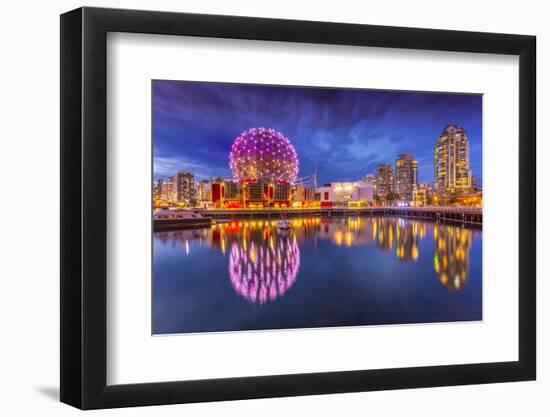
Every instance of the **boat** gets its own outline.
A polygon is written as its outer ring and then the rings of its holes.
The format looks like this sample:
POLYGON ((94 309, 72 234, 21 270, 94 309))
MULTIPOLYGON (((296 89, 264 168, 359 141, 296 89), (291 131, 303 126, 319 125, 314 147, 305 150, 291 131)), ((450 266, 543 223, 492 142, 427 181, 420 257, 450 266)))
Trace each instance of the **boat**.
POLYGON ((278 220, 277 225, 279 229, 283 230, 287 230, 291 228, 292 226, 292 222, 288 219, 283 219, 285 218, 278 220))
POLYGON ((153 218, 154 231, 174 230, 179 229, 205 227, 212 225, 212 220, 195 211, 187 210, 179 210, 161 209, 154 213, 153 218))
POLYGON ((212 224, 221 224, 228 223, 232 220, 228 218, 213 218, 212 220, 212 224))

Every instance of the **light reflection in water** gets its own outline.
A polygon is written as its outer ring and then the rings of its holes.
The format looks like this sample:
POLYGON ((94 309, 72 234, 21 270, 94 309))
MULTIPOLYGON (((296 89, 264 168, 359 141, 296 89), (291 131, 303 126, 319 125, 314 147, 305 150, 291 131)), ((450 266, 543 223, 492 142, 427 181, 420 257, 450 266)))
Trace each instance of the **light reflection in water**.
POLYGON ((240 245, 239 241, 233 241, 229 258, 229 274, 233 287, 238 294, 250 302, 262 304, 273 301, 284 294, 294 284, 300 265, 300 251, 295 240, 288 235, 281 236, 268 232, 267 227, 263 232, 265 244, 257 245, 252 240, 248 246, 250 250, 246 250, 246 239, 240 245))
POLYGON ((399 262, 418 262, 421 255, 419 241, 432 235, 434 243, 433 269, 438 280, 449 292, 461 291, 467 284, 469 272, 469 261, 473 230, 457 225, 441 224, 394 217, 319 218, 292 218, 292 230, 287 232, 278 231, 276 220, 244 220, 214 225, 209 229, 179 231, 155 233, 155 237, 165 244, 181 244, 185 253, 189 255, 193 250, 193 244, 218 248, 228 259, 229 278, 236 293, 251 303, 263 304, 274 301, 283 296, 295 283, 300 267, 300 245, 311 239, 315 247, 319 240, 328 240, 336 246, 348 247, 364 245, 376 245, 382 252, 392 253, 399 262))
POLYGON ((434 269, 439 279, 440 283, 450 291, 457 291, 462 289, 466 285, 469 274, 469 255, 472 242, 472 231, 467 229, 443 224, 436 224, 433 231, 434 243, 434 269))

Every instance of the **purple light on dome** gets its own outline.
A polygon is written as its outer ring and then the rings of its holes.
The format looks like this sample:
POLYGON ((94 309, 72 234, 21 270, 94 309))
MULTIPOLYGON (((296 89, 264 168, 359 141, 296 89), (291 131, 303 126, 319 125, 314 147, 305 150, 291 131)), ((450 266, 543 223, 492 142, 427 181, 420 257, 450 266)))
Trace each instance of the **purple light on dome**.
POLYGON ((231 170, 235 179, 240 180, 255 178, 273 181, 286 181, 293 184, 298 176, 299 163, 295 149, 288 139, 281 133, 271 128, 261 128, 251 128, 245 131, 234 140, 229 157, 231 170))

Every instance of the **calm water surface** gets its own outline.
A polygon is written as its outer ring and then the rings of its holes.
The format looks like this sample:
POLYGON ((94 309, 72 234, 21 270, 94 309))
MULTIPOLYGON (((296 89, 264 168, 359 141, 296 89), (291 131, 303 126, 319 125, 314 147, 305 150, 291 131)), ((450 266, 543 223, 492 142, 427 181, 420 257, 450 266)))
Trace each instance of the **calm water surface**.
POLYGON ((482 320, 482 230, 393 217, 316 218, 292 219, 292 230, 281 232, 273 220, 245 220, 215 225, 210 228, 156 233, 153 240, 154 262, 153 287, 153 334, 177 333, 391 324, 482 320))

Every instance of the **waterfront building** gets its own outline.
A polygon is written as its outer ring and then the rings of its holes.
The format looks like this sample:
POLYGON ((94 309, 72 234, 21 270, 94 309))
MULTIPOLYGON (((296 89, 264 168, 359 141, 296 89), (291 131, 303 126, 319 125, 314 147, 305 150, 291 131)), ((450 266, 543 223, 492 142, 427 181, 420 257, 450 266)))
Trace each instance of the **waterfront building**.
POLYGON ((427 193, 425 189, 415 188, 413 191, 412 199, 411 204, 413 206, 419 207, 426 206, 428 201, 427 193))
POLYGON ((476 191, 469 194, 465 194, 459 195, 455 197, 456 203, 457 205, 464 206, 482 207, 482 201, 483 197, 481 191, 476 191))
POLYGON ((175 195, 177 203, 188 203, 195 199, 195 194, 194 175, 192 172, 181 170, 176 173, 175 179, 175 195))
POLYGON ((412 200, 413 195, 413 191, 416 187, 418 183, 418 162, 413 159, 413 155, 411 153, 399 154, 395 162, 395 191, 401 200, 408 201, 412 200))
POLYGON ((377 166, 376 182, 377 194, 382 198, 383 198, 394 191, 394 175, 392 165, 387 163, 382 163, 377 166))
POLYGON ((417 188, 420 189, 425 190, 429 195, 429 193, 433 193, 433 188, 431 184, 427 182, 419 182, 417 188))
POLYGON ((219 178, 211 183, 211 198, 212 206, 219 208, 242 208, 242 185, 231 180, 224 180, 219 178))
POLYGON ((273 200, 273 205, 276 207, 288 207, 289 205, 291 188, 288 183, 274 183, 273 200))
POLYGON ((224 182, 225 194, 225 198, 229 200, 238 200, 240 197, 240 186, 237 182, 230 180, 225 180, 224 182))
POLYGON ((261 208, 265 206, 270 199, 270 188, 268 183, 263 181, 256 181, 254 182, 250 182, 243 185, 245 191, 245 198, 246 206, 250 208, 261 208))
POLYGON ((419 207, 420 206, 432 205, 433 193, 433 188, 429 183, 425 182, 420 182, 417 186, 413 191, 412 201, 411 205, 419 207))
POLYGON ((354 187, 356 187, 358 191, 358 201, 359 205, 372 205, 374 198, 374 184, 369 181, 359 180, 354 183, 354 187))
POLYGON ((197 195, 197 202, 200 207, 204 208, 208 208, 212 206, 212 181, 208 180, 201 180, 197 185, 196 193, 197 195))
POLYGON ((242 204, 241 185, 237 182, 230 180, 226 180, 223 182, 224 190, 224 207, 229 208, 241 208, 242 204))
POLYGON ((223 179, 219 178, 212 182, 211 187, 211 193, 212 203, 214 207, 219 208, 223 207, 223 203, 225 195, 225 188, 223 184, 223 179))
POLYGON ((472 192, 472 175, 469 163, 469 142, 467 133, 464 128, 449 123, 443 130, 436 142, 434 149, 434 187, 437 194, 442 196, 468 194, 472 192))
POLYGON ((299 184, 294 187, 292 194, 292 203, 293 207, 297 208, 304 207, 310 207, 319 206, 315 202, 320 200, 320 194, 316 193, 316 188, 311 188, 304 184, 299 184))
POLYGON ((326 184, 322 187, 317 188, 316 192, 320 194, 320 207, 364 207, 373 203, 373 187, 372 183, 363 181, 356 181, 354 182, 338 182, 326 184))
POLYGON ((368 174, 361 180, 364 181, 364 182, 372 184, 373 192, 375 194, 377 194, 377 190, 376 177, 372 174, 368 174))

